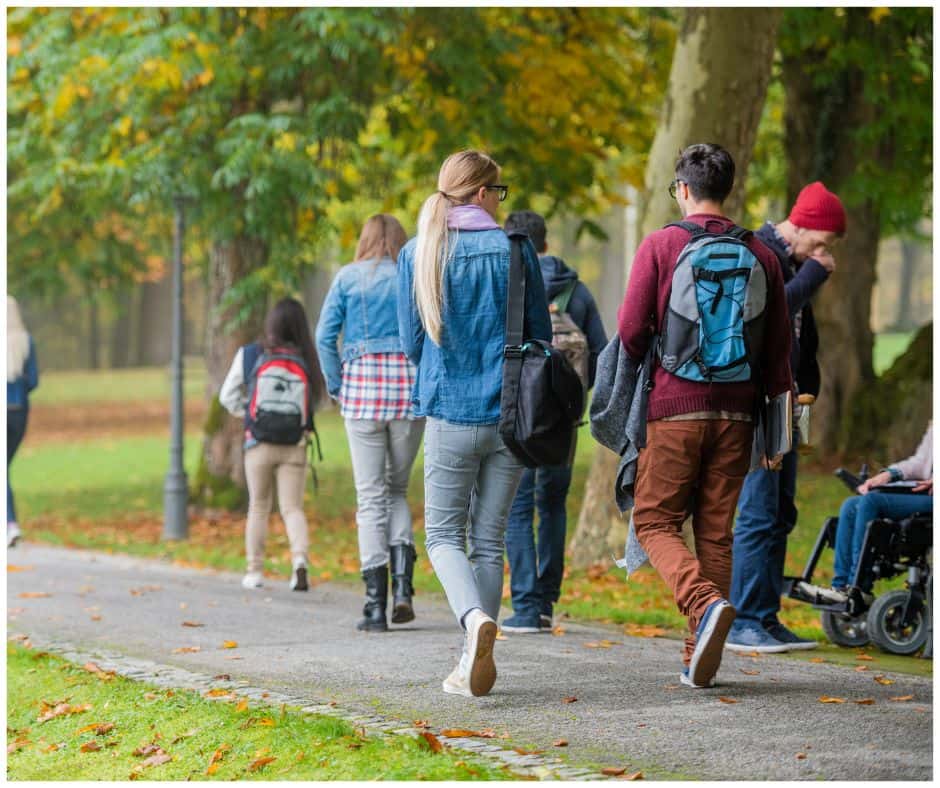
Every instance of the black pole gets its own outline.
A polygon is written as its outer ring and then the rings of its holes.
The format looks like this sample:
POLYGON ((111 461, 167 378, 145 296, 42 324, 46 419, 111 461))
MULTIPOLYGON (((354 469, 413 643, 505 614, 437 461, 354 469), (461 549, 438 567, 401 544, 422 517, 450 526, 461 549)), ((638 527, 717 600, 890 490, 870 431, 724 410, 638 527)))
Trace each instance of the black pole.
POLYGON ((182 250, 184 230, 183 197, 174 198, 175 213, 174 242, 171 377, 171 428, 170 463, 164 486, 164 519, 163 540, 182 540, 188 538, 187 506, 188 502, 188 482, 183 463, 183 294, 182 275, 183 271, 182 250))

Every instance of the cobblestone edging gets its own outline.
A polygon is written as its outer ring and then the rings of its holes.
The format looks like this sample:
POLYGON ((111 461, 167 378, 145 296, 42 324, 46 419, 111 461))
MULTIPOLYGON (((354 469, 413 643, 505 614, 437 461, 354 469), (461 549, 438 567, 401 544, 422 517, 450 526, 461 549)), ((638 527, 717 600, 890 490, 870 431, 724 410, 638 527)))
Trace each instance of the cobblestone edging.
MULTIPOLYGON (((439 736, 439 731, 403 725, 401 721, 370 714, 365 714, 317 699, 250 686, 247 681, 222 680, 176 667, 101 651, 84 651, 67 642, 46 641, 29 636, 32 646, 52 653, 78 665, 93 661, 102 669, 129 679, 168 688, 197 691, 207 700, 217 700, 203 695, 208 689, 225 688, 251 700, 273 705, 285 704, 299 708, 301 712, 337 717, 360 729, 367 735, 405 735, 417 737, 424 729, 439 736)), ((443 746, 507 766, 517 775, 552 780, 604 780, 609 779, 597 772, 569 765, 557 758, 540 754, 523 754, 477 738, 439 738, 443 746)), ((22 640, 24 636, 9 635, 10 640, 22 640)))

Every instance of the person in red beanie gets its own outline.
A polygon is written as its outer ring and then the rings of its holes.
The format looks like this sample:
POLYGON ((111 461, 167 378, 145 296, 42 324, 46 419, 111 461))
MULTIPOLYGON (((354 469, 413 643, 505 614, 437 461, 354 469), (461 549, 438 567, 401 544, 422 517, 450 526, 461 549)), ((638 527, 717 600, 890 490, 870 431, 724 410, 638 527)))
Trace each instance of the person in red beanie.
MULTIPOLYGON (((796 524, 797 439, 794 435, 793 449, 785 455, 778 471, 759 469, 747 474, 739 501, 739 512, 734 531, 731 601, 738 614, 726 641, 726 647, 759 652, 778 652, 816 648, 816 641, 799 637, 780 622, 779 614, 787 537, 796 524)), ((836 267, 832 249, 846 231, 846 214, 840 199, 817 180, 802 189, 787 219, 777 225, 767 221, 756 233, 757 237, 776 254, 783 272, 787 305, 791 324, 791 351, 790 362, 797 394, 819 395, 820 373, 816 358, 818 340, 810 300, 836 267)))

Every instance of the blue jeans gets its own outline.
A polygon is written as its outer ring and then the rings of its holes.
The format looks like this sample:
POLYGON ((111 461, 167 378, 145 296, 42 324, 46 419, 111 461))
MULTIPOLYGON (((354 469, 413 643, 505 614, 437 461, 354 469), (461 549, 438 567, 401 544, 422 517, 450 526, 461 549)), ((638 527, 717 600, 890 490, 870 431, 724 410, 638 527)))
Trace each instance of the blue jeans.
POLYGON ((739 512, 734 530, 731 602, 737 611, 737 624, 766 626, 776 622, 780 608, 787 537, 796 525, 798 512, 795 503, 797 468, 797 451, 785 454, 780 471, 757 469, 746 476, 739 501, 739 512))
POLYGON ((10 483, 10 464, 25 434, 28 417, 28 408, 7 408, 7 523, 17 522, 13 495, 10 483))
MULTIPOLYGON (((871 520, 878 518, 901 519, 917 512, 933 512, 933 495, 893 494, 870 492, 864 495, 848 498, 841 506, 837 528, 835 549, 833 587, 843 588, 852 583, 858 565, 867 525, 871 520)), ((863 591, 870 592, 872 583, 871 578, 862 581, 863 591)))
POLYGON ((479 608, 497 621, 502 597, 505 536, 508 514, 524 467, 509 451, 499 434, 497 425, 459 425, 428 417, 425 432, 425 519, 426 547, 430 560, 458 622, 473 608, 479 608))
POLYGON ((537 619, 540 614, 552 615, 553 606, 559 599, 564 566, 564 554, 566 531, 566 500, 572 478, 572 468, 568 466, 549 466, 524 471, 510 512, 506 535, 506 550, 509 561, 513 611, 518 615, 537 619), (539 514, 538 545, 534 541, 533 517, 536 506, 539 514))

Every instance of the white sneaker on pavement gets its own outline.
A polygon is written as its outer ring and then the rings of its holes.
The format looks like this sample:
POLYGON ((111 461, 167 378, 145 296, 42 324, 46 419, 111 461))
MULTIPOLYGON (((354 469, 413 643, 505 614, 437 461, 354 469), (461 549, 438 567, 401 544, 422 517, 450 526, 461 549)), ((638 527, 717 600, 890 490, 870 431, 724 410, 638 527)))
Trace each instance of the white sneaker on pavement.
POLYGON ((486 695, 491 689, 497 677, 497 673, 493 655, 493 648, 497 633, 496 622, 477 607, 465 616, 467 665, 467 679, 470 691, 475 696, 486 695))
POLYGON ((241 585, 244 589, 254 589, 263 587, 263 575, 259 572, 249 572, 244 575, 241 585))
POLYGON ((21 536, 21 530, 16 522, 7 522, 7 542, 8 548, 14 547, 21 536))

